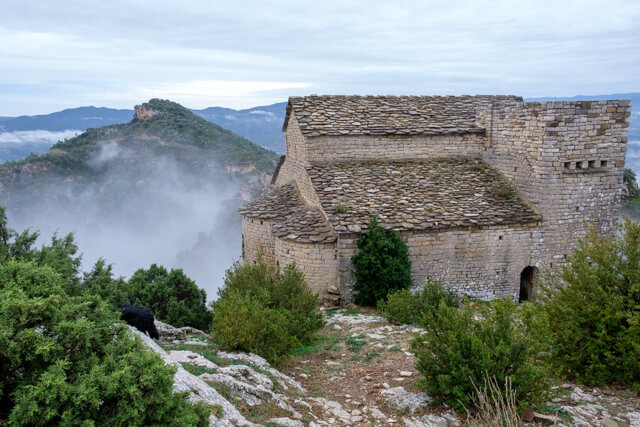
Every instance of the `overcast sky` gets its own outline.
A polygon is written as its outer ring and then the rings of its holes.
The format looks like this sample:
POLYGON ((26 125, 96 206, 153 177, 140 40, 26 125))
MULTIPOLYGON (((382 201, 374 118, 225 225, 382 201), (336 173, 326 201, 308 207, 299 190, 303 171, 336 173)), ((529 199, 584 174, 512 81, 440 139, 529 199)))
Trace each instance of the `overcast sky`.
POLYGON ((284 101, 289 95, 320 94, 515 94, 527 97, 589 95, 640 91, 640 0, 519 1, 515 0, 374 1, 293 0, 287 1, 207 1, 63 0, 1 0, 0 5, 0 116, 44 113, 85 105, 128 108, 154 97, 168 98, 192 108, 215 106, 242 108, 284 101))

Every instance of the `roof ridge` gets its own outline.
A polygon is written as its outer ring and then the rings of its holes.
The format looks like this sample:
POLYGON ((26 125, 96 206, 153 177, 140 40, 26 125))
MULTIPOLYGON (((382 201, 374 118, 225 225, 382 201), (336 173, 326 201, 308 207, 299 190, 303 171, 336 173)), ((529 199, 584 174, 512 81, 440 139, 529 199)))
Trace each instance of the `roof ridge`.
POLYGON ((428 135, 484 133, 485 129, 476 124, 477 111, 481 105, 497 102, 523 102, 522 98, 509 95, 465 95, 459 96, 443 95, 312 95, 310 96, 293 96, 289 98, 283 130, 287 129, 292 113, 296 117, 300 130, 305 137, 367 135, 383 136, 388 135, 428 135))

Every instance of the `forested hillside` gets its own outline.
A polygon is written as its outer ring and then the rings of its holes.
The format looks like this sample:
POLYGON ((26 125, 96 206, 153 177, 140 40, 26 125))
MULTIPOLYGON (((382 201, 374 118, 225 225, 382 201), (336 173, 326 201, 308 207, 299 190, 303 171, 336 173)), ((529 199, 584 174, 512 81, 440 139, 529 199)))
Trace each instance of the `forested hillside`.
POLYGON ((93 264, 100 255, 114 263, 117 274, 131 274, 134 269, 157 262, 170 266, 176 266, 179 252, 189 253, 189 257, 182 257, 183 264, 197 258, 201 271, 187 271, 204 285, 210 295, 215 295, 214 277, 221 279, 223 270, 240 255, 240 241, 239 218, 235 210, 242 198, 249 198, 260 192, 275 166, 276 154, 197 116, 185 108, 173 102, 154 99, 138 107, 134 119, 128 123, 90 129, 78 136, 56 144, 45 154, 28 156, 25 160, 0 164, 0 202, 7 206, 8 217, 21 228, 34 227, 47 234, 55 232, 74 232, 85 251, 84 262, 93 264), (217 247, 225 247, 219 255, 217 247))

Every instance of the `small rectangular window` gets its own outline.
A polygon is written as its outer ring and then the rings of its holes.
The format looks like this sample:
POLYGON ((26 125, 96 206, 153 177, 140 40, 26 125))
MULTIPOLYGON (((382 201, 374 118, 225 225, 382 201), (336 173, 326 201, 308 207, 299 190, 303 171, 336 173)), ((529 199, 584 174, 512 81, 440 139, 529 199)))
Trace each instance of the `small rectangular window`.
POLYGON ((601 166, 602 168, 606 168, 608 163, 608 161, 606 160, 601 160, 601 166))
POLYGON ((566 169, 570 169, 571 167, 571 163, 573 162, 566 162, 565 161, 564 166, 566 169))
POLYGON ((596 167, 596 162, 595 160, 592 160, 588 161, 588 166, 589 168, 593 168, 596 167))

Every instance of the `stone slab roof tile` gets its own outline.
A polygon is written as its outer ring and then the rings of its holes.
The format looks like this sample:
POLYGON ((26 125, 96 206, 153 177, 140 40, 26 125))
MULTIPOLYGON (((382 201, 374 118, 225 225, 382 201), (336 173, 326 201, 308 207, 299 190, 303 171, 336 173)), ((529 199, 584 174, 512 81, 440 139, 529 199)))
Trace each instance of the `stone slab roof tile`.
POLYGON ((359 232, 365 230, 369 220, 373 215, 377 215, 381 224, 399 230, 433 230, 459 227, 519 224, 531 224, 541 220, 540 216, 524 203, 498 172, 480 159, 458 158, 443 158, 421 161, 386 161, 327 163, 310 165, 307 170, 331 225, 336 233, 359 232))
POLYGON ((291 111, 294 111, 302 133, 307 137, 357 135, 414 135, 464 133, 484 133, 484 129, 476 126, 475 121, 478 103, 492 102, 505 99, 518 101, 523 99, 516 97, 506 96, 352 96, 314 95, 305 97, 290 97, 284 124, 285 131, 291 111))
POLYGON ((299 195, 297 188, 294 184, 287 184, 281 186, 272 188, 258 198, 240 207, 238 211, 244 216, 252 218, 267 219, 282 219, 296 210, 300 206, 304 204, 299 195))
POLYGON ((256 200, 248 203, 238 209, 243 216, 275 222, 271 229, 274 235, 282 239, 295 241, 301 243, 330 243, 335 241, 336 237, 326 219, 318 209, 313 209, 304 204, 299 194, 297 187, 293 184, 287 184, 272 188, 256 200))
POLYGON ((330 243, 336 241, 336 236, 332 231, 330 226, 322 214, 318 209, 313 209, 306 207, 300 207, 278 223, 272 227, 273 234, 277 237, 295 241, 301 243, 330 243))

